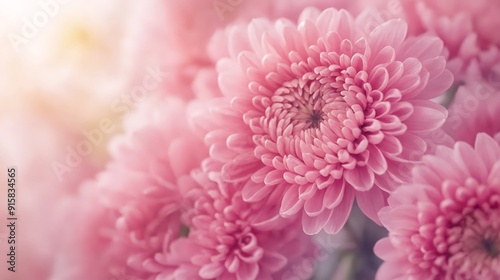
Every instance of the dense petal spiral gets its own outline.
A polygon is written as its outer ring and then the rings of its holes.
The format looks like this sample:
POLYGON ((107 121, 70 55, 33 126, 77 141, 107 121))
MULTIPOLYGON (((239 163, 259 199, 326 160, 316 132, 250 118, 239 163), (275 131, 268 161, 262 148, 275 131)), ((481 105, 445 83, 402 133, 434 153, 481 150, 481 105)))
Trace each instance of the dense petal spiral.
POLYGON ((157 259, 162 263, 178 265, 174 275, 175 279, 207 279, 230 280, 282 279, 282 275, 293 275, 294 279, 308 279, 312 273, 312 268, 306 271, 294 269, 300 261, 311 255, 314 247, 311 239, 300 230, 300 224, 298 220, 286 220, 277 216, 276 206, 268 205, 261 203, 248 203, 243 201, 241 193, 241 184, 234 184, 216 183, 210 180, 207 173, 200 171, 193 173, 192 189, 198 189, 202 190, 194 206, 193 221, 188 238, 177 239, 172 245, 170 252, 157 259))
POLYGON ((424 156, 424 162, 414 169, 412 181, 404 185, 394 192, 389 199, 389 206, 381 210, 379 214, 383 224, 389 231, 389 237, 380 240, 375 247, 375 253, 385 261, 378 272, 377 279, 499 279, 500 272, 500 145, 484 132, 477 136, 474 147, 463 142, 457 142, 453 149, 441 146, 436 155, 424 156))
POLYGON ((471 65, 478 64, 485 78, 492 72, 500 73, 494 66, 500 61, 500 36, 498 30, 500 22, 497 12, 500 7, 500 2, 493 0, 463 1, 447 0, 442 1, 422 0, 398 0, 404 11, 406 17, 412 27, 411 34, 431 33, 437 35, 444 41, 445 47, 450 51, 450 58, 448 66, 455 76, 456 81, 462 81, 467 79, 467 73, 471 65))
POLYGON ((284 19, 273 22, 258 18, 247 26, 238 26, 227 30, 229 57, 219 60, 217 65, 220 88, 224 97, 216 102, 210 119, 205 115, 196 122, 208 131, 204 140, 210 145, 210 157, 223 163, 222 178, 229 182, 240 182, 252 177, 241 193, 246 201, 258 201, 275 191, 281 191, 281 215, 287 217, 301 213, 305 232, 312 235, 324 228, 329 233, 337 233, 345 223, 355 198, 365 214, 377 222, 376 212, 385 204, 386 191, 391 190, 409 174, 403 166, 418 160, 427 148, 423 136, 440 128, 447 115, 446 109, 428 100, 443 94, 451 84, 453 79, 446 66, 442 43, 438 38, 423 36, 406 38, 406 24, 400 20, 391 20, 383 23, 372 31, 365 30, 368 20, 365 13, 355 18, 343 10, 328 9, 321 12, 314 9, 305 9, 297 24, 284 19))

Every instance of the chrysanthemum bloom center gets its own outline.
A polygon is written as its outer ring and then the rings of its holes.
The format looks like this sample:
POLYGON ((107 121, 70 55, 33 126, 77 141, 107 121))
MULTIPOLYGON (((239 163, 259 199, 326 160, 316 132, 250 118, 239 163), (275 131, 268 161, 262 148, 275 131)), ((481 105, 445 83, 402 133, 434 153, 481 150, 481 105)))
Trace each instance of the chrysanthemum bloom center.
MULTIPOLYGON (((441 215, 433 222, 420 227, 419 237, 414 235, 413 239, 422 249, 409 257, 410 261, 423 267, 431 266, 434 275, 449 275, 462 280, 461 275, 475 275, 484 280, 493 275, 500 275, 500 223, 498 219, 500 212, 500 195, 486 186, 480 184, 475 180, 470 178, 461 186, 449 181, 444 181, 445 188, 456 189, 455 193, 441 203, 441 215)), ((421 215, 427 215, 425 209, 421 215)))
MULTIPOLYGON (((346 39, 342 40, 334 32, 324 39, 338 45, 330 45, 323 50, 319 50, 304 62, 299 58, 289 66, 280 65, 289 72, 290 78, 283 81, 278 85, 271 79, 278 76, 278 72, 267 74, 269 85, 251 84, 250 88, 255 89, 253 101, 255 111, 248 112, 244 118, 254 133, 253 139, 257 146, 255 154, 265 164, 282 170, 282 178, 293 185, 311 184, 321 190, 332 184, 334 180, 341 179, 345 170, 352 170, 353 174, 348 175, 355 183, 353 187, 360 190, 365 190, 372 187, 374 173, 380 174, 384 172, 385 164, 378 149, 370 146, 379 144, 384 138, 389 137, 390 142, 397 141, 392 137, 403 134, 407 128, 396 115, 389 117, 390 107, 389 102, 402 94, 396 90, 382 92, 390 78, 386 68, 388 64, 399 64, 390 56, 386 56, 384 65, 372 71, 371 78, 368 72, 369 50, 366 41, 352 42, 346 39), (373 151, 372 160, 383 167, 375 170, 367 167, 371 149, 373 151), (359 177, 363 177, 364 182, 359 182, 359 177), (356 171, 357 167, 363 170, 356 171)), ((404 103, 401 108, 411 113, 411 109, 404 103)), ((317 195, 318 199, 324 195, 326 189, 317 195)), ((396 154, 400 152, 391 148, 390 153, 396 154)), ((391 48, 387 47, 387 52, 394 52, 391 48)), ((337 206, 330 203, 327 207, 337 206)))
MULTIPOLYGON (((320 124, 324 122, 329 127, 335 123, 327 123, 328 119, 336 119, 339 114, 345 114, 347 109, 351 106, 356 105, 366 108, 366 93, 362 88, 368 76, 364 69, 363 55, 357 54, 352 58, 345 54, 330 52, 324 52, 318 55, 323 66, 315 66, 299 63, 310 69, 305 73, 295 72, 297 78, 283 83, 271 96, 271 105, 264 111, 264 115, 260 120, 260 125, 272 135, 275 131, 278 135, 288 136, 292 135, 303 136, 300 131, 314 128, 320 131, 320 124)), ((345 48, 352 48, 352 43, 344 41, 345 48)), ((335 125, 339 128, 344 125, 337 121, 335 125)), ((265 102, 267 98, 263 97, 261 100, 265 102)))
MULTIPOLYGON (((333 155, 324 164, 329 166, 330 175, 337 174, 333 177, 339 178, 343 169, 352 169, 357 165, 365 166, 367 158, 364 154, 368 144, 366 136, 378 135, 372 139, 374 145, 381 140, 380 126, 377 121, 372 119, 378 114, 371 106, 383 98, 383 94, 368 87, 368 93, 363 86, 367 83, 368 75, 365 69, 367 65, 366 59, 362 54, 354 52, 354 46, 350 41, 345 40, 338 46, 346 52, 342 54, 326 51, 317 54, 318 62, 301 62, 291 65, 290 70, 296 78, 282 83, 269 97, 259 94, 256 98, 263 106, 262 112, 252 112, 248 114, 249 124, 256 134, 254 140, 261 146, 273 154, 277 152, 281 156, 290 156, 299 159, 303 158, 303 153, 309 154, 319 161, 325 161, 324 149, 329 146, 328 153, 333 155), (317 148, 318 153, 312 153, 297 148, 302 141, 317 148), (278 152, 265 143, 270 140, 281 146, 278 152), (332 157, 339 153, 338 160, 332 157)), ((319 183, 326 181, 332 182, 327 170, 323 170, 324 175, 316 174, 319 183)), ((291 176, 301 175, 292 170, 288 170, 291 176)), ((362 46, 357 49, 363 51, 362 46)))
POLYGON ((499 243, 498 238, 495 238, 491 239, 482 239, 481 241, 481 245, 482 249, 486 251, 489 256, 494 258, 498 257, 499 253, 500 253, 499 248, 499 243))
POLYGON ((326 86, 315 80, 310 81, 300 78, 290 82, 286 82, 283 86, 276 90, 274 94, 271 98, 272 104, 270 108, 266 113, 266 119, 270 121, 273 117, 277 120, 289 120, 284 126, 290 126, 292 134, 297 134, 301 131, 311 128, 315 129, 319 128, 321 123, 328 117, 335 98, 339 96, 333 89, 326 86))
POLYGON ((491 217, 491 213, 485 213, 483 209, 477 209, 467 217, 463 223, 463 228, 462 235, 460 242, 462 245, 463 251, 469 258, 471 263, 474 263, 478 265, 488 260, 490 261, 496 258, 500 255, 500 228, 496 228, 495 225, 489 226, 492 224, 491 217))
POLYGON ((228 32, 231 43, 231 58, 221 60, 218 64, 220 87, 227 100, 228 111, 222 110, 220 114, 231 126, 225 127, 207 137, 207 141, 214 142, 213 151, 224 162, 223 177, 228 180, 241 181, 251 176, 252 184, 245 184, 243 196, 246 201, 260 201, 274 190, 283 193, 280 214, 286 218, 303 212, 304 230, 309 234, 315 234, 324 228, 328 233, 336 233, 342 226, 356 198, 363 211, 377 222, 377 211, 384 203, 383 191, 389 191, 408 175, 402 166, 417 160, 426 149, 426 144, 420 135, 440 128, 446 116, 444 108, 427 100, 443 93, 453 80, 446 69, 441 42, 430 37, 406 38, 406 26, 403 21, 395 20, 384 23, 372 32, 367 33, 364 16, 354 19, 348 12, 329 9, 321 12, 311 9, 304 12, 297 25, 282 20, 273 24, 264 20, 254 22, 238 33, 228 32), (334 216, 335 209, 350 209, 339 212, 334 216), (215 148, 219 141, 225 149, 215 148), (227 139, 219 136, 231 134, 227 139))
POLYGON ((464 142, 457 142, 452 149, 444 146, 437 147, 435 155, 424 156, 422 163, 414 168, 412 181, 404 185, 393 193, 389 199, 389 206, 379 212, 382 223, 389 229, 389 236, 379 241, 374 248, 375 253, 385 261, 380 268, 375 279, 446 279, 469 280, 482 279, 489 280, 500 279, 500 147, 497 141, 483 132, 477 135, 474 147, 464 142))

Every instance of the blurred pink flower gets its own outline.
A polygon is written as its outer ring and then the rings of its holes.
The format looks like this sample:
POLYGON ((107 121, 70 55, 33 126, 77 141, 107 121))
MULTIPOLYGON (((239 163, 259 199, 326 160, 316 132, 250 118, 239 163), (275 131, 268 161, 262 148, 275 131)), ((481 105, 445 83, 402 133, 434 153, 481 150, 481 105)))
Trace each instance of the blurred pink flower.
POLYGON ((322 9, 330 7, 341 8, 348 8, 357 12, 361 9, 356 5, 358 1, 336 0, 282 0, 272 1, 260 0, 256 1, 232 0, 218 0, 210 1, 189 0, 187 1, 159 1, 157 10, 164 17, 156 17, 161 21, 162 26, 156 30, 166 41, 163 49, 169 59, 168 63, 175 65, 195 64, 202 66, 212 63, 206 53, 206 46, 213 33, 219 29, 235 23, 246 23, 256 17, 266 17, 272 19, 285 17, 295 21, 304 8, 312 6, 322 9))
POLYGON ((380 211, 379 215, 383 224, 389 231, 389 237, 380 240, 375 247, 375 253, 385 261, 378 272, 376 279, 498 279, 500 275, 500 161, 500 145, 488 135, 482 133, 477 136, 474 147, 463 142, 458 142, 453 149, 441 146, 435 155, 424 156, 424 163, 414 169, 412 181, 396 190, 389 199, 389 206, 380 211))
POLYGON ((156 16, 151 17, 147 33, 151 40, 160 41, 156 51, 160 60, 175 69, 165 86, 167 88, 173 85, 184 89, 177 94, 182 94, 183 98, 189 99, 198 96, 199 92, 192 89, 191 85, 198 71, 207 68, 213 68, 215 63, 207 53, 207 46, 213 34, 219 30, 237 23, 247 23, 254 18, 263 17, 274 19, 284 17, 295 21, 304 8, 311 6, 323 9, 330 7, 344 8, 357 13, 362 9, 359 0, 277 0, 272 1, 264 0, 247 1, 243 0, 197 0, 171 1, 157 0, 150 3, 154 8, 156 16))
POLYGON ((441 95, 453 83, 442 53, 442 43, 438 38, 425 36, 406 38, 406 24, 399 19, 385 22, 368 34, 365 29, 366 13, 354 19, 348 12, 329 9, 322 12, 308 8, 301 16, 297 26, 284 18, 274 23, 263 19, 256 19, 247 26, 236 26, 227 30, 230 58, 221 59, 217 65, 220 87, 224 98, 211 100, 210 118, 203 112, 195 119, 198 126, 208 132, 205 139, 210 146, 210 157, 223 163, 222 179, 228 182, 239 182, 251 178, 243 189, 243 198, 248 201, 258 201, 266 197, 274 190, 282 192, 281 199, 274 202, 281 204, 280 215, 287 217, 303 212, 303 227, 306 233, 315 234, 323 228, 330 233, 337 233, 345 223, 355 198, 365 214, 377 222, 376 212, 385 205, 385 192, 392 190, 405 175, 402 166, 409 165, 425 152, 426 144, 421 135, 437 130, 443 123, 447 114, 446 109, 428 100, 441 95))
POLYGON ((463 1, 447 0, 442 1, 422 0, 407 0, 400 1, 404 9, 406 17, 410 24, 412 33, 418 34, 430 32, 438 36, 444 41, 445 45, 450 52, 450 59, 449 68, 454 74, 457 80, 462 80, 466 78, 466 73, 470 64, 478 61, 484 70, 483 74, 487 75, 491 70, 490 66, 492 61, 500 62, 500 57, 498 49, 500 46, 500 34, 497 32, 500 27, 500 19, 497 14, 498 9, 500 9, 500 2, 493 0, 463 1))
POLYGON ((15 215, 18 219, 16 223, 16 244, 11 244, 6 242, 10 232, 5 225, 0 231, 0 251, 6 254, 10 252, 10 246, 15 245, 17 257, 16 273, 6 270, 9 265, 4 257, 4 266, 0 271, 0 279, 9 279, 14 275, 20 279, 50 279, 51 270, 61 249, 60 237, 72 224, 65 221, 66 214, 63 210, 66 199, 75 196, 79 184, 87 178, 93 176, 98 169, 95 163, 87 158, 81 160, 77 166, 71 166, 70 171, 60 178, 53 168, 53 162, 62 160, 68 155, 64 147, 69 144, 74 145, 79 139, 69 131, 30 112, 23 111, 16 114, 12 113, 7 117, 0 117, 0 130, 4 133, 0 140, 0 165, 4 173, 5 183, 0 186, 0 192, 5 194, 0 202, 1 207, 0 218, 6 221, 8 216, 7 205, 7 168, 16 167, 16 180, 15 215))
MULTIPOLYGON (((92 242, 98 247, 90 246, 72 250, 73 246, 68 246, 69 253, 84 256, 91 255, 95 261, 74 264, 81 269, 73 269, 78 275, 66 275, 67 279, 88 279, 87 269, 92 266, 95 274, 97 266, 104 270, 97 277, 104 277, 110 273, 111 268, 123 270, 130 276, 146 279, 154 279, 168 273, 172 268, 159 264, 155 259, 155 255, 168 249, 172 241, 179 237, 184 227, 189 226, 190 220, 184 220, 182 214, 185 209, 190 190, 182 189, 182 181, 187 179, 191 170, 198 167, 202 159, 207 156, 206 147, 193 134, 187 122, 185 102, 173 96, 159 102, 142 103, 138 111, 129 116, 125 123, 125 134, 114 139, 110 147, 113 158, 104 172, 98 175, 97 182, 87 185, 80 204, 82 208, 77 210, 88 222, 83 234, 78 234, 82 239, 103 240, 99 242, 92 242), (85 211, 89 204, 95 204, 93 209, 85 211)), ((84 240, 72 240, 77 245, 84 240)), ((63 269, 60 273, 68 273, 63 269)))
POLYGON ((500 132, 500 123, 498 120, 498 113, 500 110, 500 84, 496 81, 492 80, 490 82, 480 79, 472 79, 465 84, 459 87, 450 106, 448 108, 449 112, 449 116, 443 128, 455 141, 464 141, 472 145, 478 133, 483 132, 493 136, 500 132))
MULTIPOLYGON (((241 195, 241 184, 215 183, 208 178, 208 174, 200 171, 192 175, 196 181, 191 182, 196 185, 190 189, 200 188, 201 192, 195 203, 192 225, 188 237, 178 239, 171 245, 171 251, 162 258, 158 257, 158 261, 167 264, 178 264, 179 267, 174 274, 174 279, 212 279, 225 280, 236 279, 240 280, 271 279, 281 279, 284 272, 289 276, 294 274, 290 270, 304 259, 310 255, 314 248, 312 240, 300 230, 300 222, 277 217, 277 206, 266 205, 262 203, 252 203, 244 202, 241 195)), ((312 267, 307 271, 298 271, 295 279, 308 279, 313 273, 312 267)))
POLYGON ((421 24, 420 28, 424 29, 429 28, 439 28, 439 26, 428 26, 431 16, 438 17, 442 17, 441 22, 442 24, 461 18, 463 23, 467 25, 466 31, 475 33, 479 44, 486 47, 492 44, 500 46, 500 35, 497 31, 500 26, 500 19, 496 13, 500 7, 500 3, 495 0, 478 0, 473 2, 469 1, 443 0, 445 1, 419 0, 411 0, 409 1, 402 1, 408 9, 407 12, 411 12, 410 8, 414 7, 413 12, 418 13, 421 18, 421 24), (448 20, 443 19, 448 17, 448 20))
MULTIPOLYGON (((0 106, 3 112, 8 111, 27 110, 38 113, 42 118, 49 119, 55 123, 62 123, 71 128, 89 127, 103 118, 118 115, 116 108, 117 100, 130 93, 134 87, 141 84, 146 73, 147 53, 142 34, 144 27, 143 20, 146 16, 145 4, 127 0, 97 1, 60 1, 42 1, 23 0, 18 3, 1 6, 15 19, 9 20, 2 16, 0 20, 2 26, 7 25, 8 29, 3 31, 10 36, 16 35, 15 39, 0 41, 0 56, 3 60, 0 70, 2 74, 0 96, 10 105, 0 106), (30 22, 20 25, 20 18, 30 22), (8 24, 12 20, 17 24, 8 24)), ((153 65, 159 64, 156 60, 153 65)))

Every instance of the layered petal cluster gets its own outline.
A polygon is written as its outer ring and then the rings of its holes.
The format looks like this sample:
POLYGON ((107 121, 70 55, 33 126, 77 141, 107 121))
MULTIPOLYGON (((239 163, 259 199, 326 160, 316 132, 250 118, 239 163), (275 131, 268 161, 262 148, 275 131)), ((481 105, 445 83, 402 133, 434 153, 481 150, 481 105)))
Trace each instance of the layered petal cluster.
POLYGON ((205 48, 212 34, 217 30, 236 22, 247 22, 256 17, 266 17, 272 19, 284 17, 295 21, 303 9, 307 7, 312 6, 322 9, 330 7, 343 8, 357 13, 361 10, 360 1, 334 0, 312 0, 308 1, 296 0, 282 0, 272 1, 258 0, 251 2, 239 0, 229 0, 207 1, 188 0, 183 2, 157 1, 158 18, 164 19, 160 35, 168 40, 162 47, 166 47, 165 54, 169 59, 168 63, 179 65, 195 64, 201 66, 210 64, 205 48), (200 8, 192 9, 193 5, 200 8), (191 17, 185 17, 188 13, 191 17))
MULTIPOLYGON (((183 90, 174 92, 181 95, 185 98, 191 99, 195 97, 203 96, 199 89, 190 87, 192 83, 196 83, 198 73, 212 70, 215 63, 206 47, 213 34, 226 27, 236 23, 247 23, 254 18, 263 17, 270 19, 285 18, 296 21, 303 9, 310 6, 322 9, 330 7, 343 8, 356 13, 363 7, 360 0, 276 0, 272 1, 264 0, 245 1, 241 0, 224 0, 202 1, 195 0, 173 1, 153 0, 150 5, 155 6, 153 21, 150 26, 151 38, 161 42, 158 47, 159 58, 165 64, 175 69, 166 83, 167 88, 174 86, 183 90)), ((167 92, 172 95, 172 90, 167 92)))
POLYGON ((482 79, 474 79, 459 87, 450 106, 448 107, 449 113, 449 117, 443 127, 446 132, 456 141, 464 141, 470 144, 474 144, 475 138, 478 133, 483 132, 491 136, 494 136, 500 133, 500 123, 498 120, 498 113, 500 109, 500 83, 493 80, 489 81, 482 79))
POLYGON ((422 18, 422 27, 425 28, 427 21, 431 16, 444 17, 448 17, 449 19, 461 17, 465 24, 469 25, 468 29, 463 31, 471 31, 475 33, 480 44, 487 46, 492 45, 490 44, 500 45, 500 35, 496 32, 498 27, 500 27, 500 20, 496 13, 500 7, 500 2, 493 0, 479 0, 474 2, 466 1, 461 1, 447 0, 438 2, 429 0, 411 0, 404 3, 407 8, 416 7, 413 12, 419 13, 425 15, 429 18, 422 18))
MULTIPOLYGON (((91 254, 97 263, 81 262, 80 266, 106 267, 107 271, 98 276, 104 279, 116 271, 122 271, 130 277, 141 279, 156 279, 172 273, 173 269, 155 261, 155 255, 166 251, 175 239, 185 234, 190 221, 182 216, 187 210, 191 190, 182 188, 182 182, 188 179, 190 171, 198 167, 202 159, 207 156, 206 148, 190 129, 186 115, 186 104, 178 98, 171 97, 161 101, 145 103, 125 121, 125 134, 114 139, 110 147, 113 158, 104 171, 98 175, 96 182, 87 186, 84 206, 93 199, 93 218, 89 219, 89 233, 80 235, 86 239, 105 240, 97 244, 101 247, 79 248, 76 254, 82 256, 91 254)), ((64 274, 67 279, 87 279, 85 269, 77 270, 78 275, 64 274)), ((62 268, 60 273, 69 273, 62 268)), ((86 217, 92 214, 82 212, 86 217)))
POLYGON ((158 261, 171 265, 178 265, 177 269, 173 275, 175 279, 206 279, 227 280, 236 279, 240 280, 273 279, 309 279, 313 273, 311 265, 307 270, 301 265, 301 261, 312 255, 314 245, 310 237, 304 234, 301 229, 300 220, 286 220, 277 216, 277 206, 261 203, 252 203, 244 202, 241 193, 241 184, 216 183, 209 179, 208 173, 199 171, 193 175, 195 186, 190 188, 202 190, 195 202, 192 224, 187 238, 176 239, 171 247, 171 251, 162 258, 158 257, 158 261))
POLYGON ((366 29, 371 22, 365 13, 354 19, 346 10, 327 9, 321 12, 315 9, 305 9, 297 24, 284 19, 273 22, 263 19, 256 19, 247 26, 238 26, 227 30, 229 57, 221 59, 217 64, 219 83, 223 98, 214 101, 210 119, 204 114, 196 123, 208 131, 205 140, 210 146, 210 157, 223 163, 221 178, 228 182, 246 182, 242 194, 246 201, 257 202, 279 190, 280 215, 287 217, 302 213, 303 228, 307 234, 315 234, 323 228, 330 233, 337 233, 344 225, 355 199, 366 214, 377 222, 376 212, 385 205, 385 192, 392 190, 408 173, 404 166, 418 160, 426 150, 426 143, 421 136, 439 129, 448 114, 444 108, 428 100, 441 95, 451 84, 453 79, 446 66, 442 43, 438 38, 423 36, 406 38, 406 23, 400 20, 391 20, 383 23, 371 31, 366 29))
POLYGON ((500 45, 500 36, 497 31, 500 26, 500 20, 497 15, 497 12, 500 7, 500 3, 494 0, 464 1, 457 1, 449 0, 441 1, 419 0, 411 0, 407 1, 400 1, 406 16, 412 27, 412 32, 418 34, 428 32, 435 34, 441 38, 450 52, 450 59, 449 67, 459 80, 465 79, 467 70, 471 63, 480 63, 484 75, 488 75, 493 70, 491 61, 500 62, 500 57, 498 48, 500 45))
POLYGON ((375 247, 375 253, 385 261, 378 272, 377 279, 499 279, 500 273, 500 146, 495 140, 486 134, 482 133, 476 137, 475 147, 460 141, 452 148, 440 147, 435 155, 424 157, 423 163, 414 169, 412 181, 404 185, 394 192, 389 199, 389 206, 381 210, 379 214, 383 224, 389 231, 389 236, 379 241, 375 247))

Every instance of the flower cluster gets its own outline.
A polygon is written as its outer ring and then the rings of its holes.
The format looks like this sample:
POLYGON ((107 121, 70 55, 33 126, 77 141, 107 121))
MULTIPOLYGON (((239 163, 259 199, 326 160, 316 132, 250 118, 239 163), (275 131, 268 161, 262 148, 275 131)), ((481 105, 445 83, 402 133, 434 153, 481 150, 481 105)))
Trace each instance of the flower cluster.
POLYGON ((402 186, 392 194, 388 207, 384 208, 379 214, 383 224, 389 231, 389 237, 380 240, 375 247, 375 252, 386 261, 381 267, 377 275, 377 279, 497 279, 500 275, 499 265, 500 259, 500 222, 498 218, 500 213, 500 145, 487 134, 478 134, 474 147, 459 141, 453 148, 441 147, 435 155, 425 156, 422 164, 414 169, 413 180, 402 186))
POLYGON ((250 178, 253 183, 244 186, 243 196, 246 201, 258 201, 272 192, 281 192, 281 215, 287 217, 301 213, 305 233, 316 234, 323 228, 329 233, 337 233, 346 221, 355 198, 363 211, 373 220, 378 221, 376 213, 385 203, 385 193, 393 189, 404 176, 402 165, 410 164, 426 151, 425 134, 436 131, 444 123, 447 113, 445 108, 428 100, 443 94, 451 85, 453 78, 445 68, 445 58, 442 54, 442 42, 437 38, 423 36, 406 38, 406 23, 398 19, 385 22, 369 33, 364 30, 367 21, 364 14, 356 18, 343 10, 328 9, 321 12, 310 8, 302 14, 298 24, 282 21, 255 20, 247 26, 228 30, 230 57, 220 60, 217 65, 220 88, 224 97, 219 106, 211 106, 213 119, 207 126, 205 113, 201 115, 200 125, 207 129, 206 142, 211 148, 211 156, 223 163, 222 178, 228 181, 241 181, 250 178))
MULTIPOLYGON (((113 124, 122 134, 111 137, 102 166, 92 166, 93 170, 75 174, 71 195, 61 195, 61 216, 52 223, 70 224, 45 272, 47 279, 238 280, 275 279, 441 279, 500 279, 500 72, 499 3, 495 0, 470 2, 410 0, 372 1, 357 0, 271 1, 216 0, 199 2, 154 0, 139 7, 144 33, 130 27, 113 35, 122 42, 119 51, 108 51, 113 40, 106 40, 93 24, 69 26, 68 37, 58 38, 76 48, 79 52, 60 52, 65 63, 53 66, 65 75, 43 84, 47 91, 57 83, 65 86, 56 92, 72 89, 70 66, 91 77, 83 89, 89 92, 103 74, 117 73, 114 81, 106 78, 100 89, 111 94, 111 110, 119 109, 113 124), (130 91, 136 100, 127 95, 112 95, 118 88, 139 81, 143 83, 130 91), (147 68, 148 76, 137 78, 135 71, 151 61, 162 67, 147 68), (133 38, 158 43, 138 47, 133 38), (108 68, 100 67, 100 59, 109 63, 108 68), (320 241, 334 236, 334 243, 320 241), (391 7, 388 17, 384 7, 391 7), (133 59, 122 58, 133 53, 133 59)), ((107 138, 100 132, 84 133, 91 140, 107 138)), ((89 115, 88 102, 80 104, 89 115)), ((100 112, 104 105, 91 102, 100 112)))

